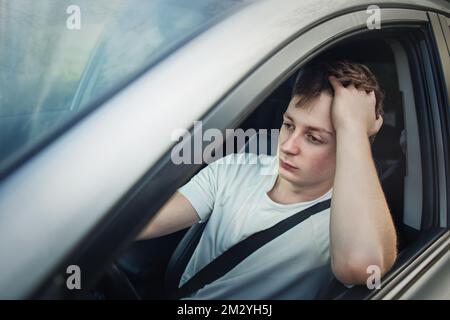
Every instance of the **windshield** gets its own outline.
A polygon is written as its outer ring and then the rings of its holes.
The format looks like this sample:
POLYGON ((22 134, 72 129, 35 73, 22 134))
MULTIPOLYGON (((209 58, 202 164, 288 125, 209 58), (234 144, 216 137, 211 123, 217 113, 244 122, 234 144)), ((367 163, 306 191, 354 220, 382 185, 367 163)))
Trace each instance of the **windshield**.
POLYGON ((238 7, 244 4, 245 0, 80 0, 73 1, 61 0, 0 0, 0 175, 20 156, 52 132, 74 117, 80 110, 95 106, 95 102, 111 95, 139 74, 166 56, 177 47, 238 7))

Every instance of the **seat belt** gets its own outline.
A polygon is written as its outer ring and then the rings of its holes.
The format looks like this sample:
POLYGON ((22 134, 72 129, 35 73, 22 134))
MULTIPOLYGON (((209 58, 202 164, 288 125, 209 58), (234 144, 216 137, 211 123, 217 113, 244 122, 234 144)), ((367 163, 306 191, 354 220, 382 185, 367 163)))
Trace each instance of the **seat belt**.
POLYGON ((172 294, 172 299, 179 299, 188 296, 202 288, 206 285, 218 279, 223 276, 254 252, 266 244, 287 231, 305 220, 315 214, 329 208, 331 204, 331 199, 329 199, 318 203, 299 212, 281 221, 269 228, 258 232, 248 237, 230 248, 205 266, 172 294))

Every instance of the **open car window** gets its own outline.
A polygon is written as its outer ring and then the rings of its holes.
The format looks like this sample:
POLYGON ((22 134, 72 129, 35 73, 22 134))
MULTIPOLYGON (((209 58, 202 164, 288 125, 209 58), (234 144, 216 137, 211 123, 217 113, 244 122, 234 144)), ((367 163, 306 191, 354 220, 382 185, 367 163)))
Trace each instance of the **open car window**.
MULTIPOLYGON (((404 33, 400 31, 396 33, 386 33, 386 37, 356 37, 341 41, 323 53, 322 58, 331 60, 346 59, 363 63, 374 72, 386 94, 384 105, 384 124, 372 146, 373 155, 384 192, 386 196, 398 235, 398 248, 401 253, 405 248, 417 254, 418 250, 414 246, 420 238, 427 235, 436 225, 430 225, 422 228, 422 216, 425 216, 424 220, 429 221, 432 212, 422 210, 422 168, 421 149, 415 99, 413 93, 412 72, 409 68, 410 62, 404 46, 399 40, 404 33)), ((294 83, 300 68, 272 92, 238 127, 244 130, 279 129, 282 122, 282 115, 289 102, 294 83)), ((122 267, 133 276, 139 278, 135 269, 130 267, 130 260, 142 265, 149 257, 139 257, 139 246, 147 252, 154 251, 160 258, 164 253, 157 253, 164 243, 166 249, 169 244, 172 246, 182 238, 183 231, 173 235, 134 245, 119 261, 122 267)), ((374 292, 362 286, 354 286, 344 287, 336 281, 321 291, 317 298, 336 298, 347 295, 357 299, 365 297, 374 292)), ((164 282, 161 278, 152 288, 144 287, 145 293, 151 298, 159 298, 164 289, 164 282)), ((193 226, 186 234, 186 238, 182 240, 181 247, 186 246, 186 239, 192 238, 195 230, 201 230, 200 226, 193 226)), ((268 141, 268 153, 274 154, 273 141, 268 141)), ((165 254, 165 260, 158 263, 169 263, 169 256, 165 254)), ((144 283, 149 281, 141 278, 139 282, 144 283)), ((268 139, 259 135, 256 139, 268 139)), ((228 152, 238 152, 241 150, 235 149, 228 152)), ((240 152, 246 152, 245 147, 240 152)))

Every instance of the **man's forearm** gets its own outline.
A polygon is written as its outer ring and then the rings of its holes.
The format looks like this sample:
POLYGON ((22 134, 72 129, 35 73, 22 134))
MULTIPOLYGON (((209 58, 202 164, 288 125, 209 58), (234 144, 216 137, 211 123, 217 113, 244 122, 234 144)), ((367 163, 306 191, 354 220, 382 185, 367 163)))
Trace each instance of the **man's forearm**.
POLYGON ((367 277, 366 268, 370 265, 379 265, 383 274, 392 266, 396 256, 396 235, 392 220, 377 174, 371 155, 370 143, 364 130, 356 128, 346 128, 336 132, 337 145, 336 158, 336 168, 331 209, 330 235, 333 270, 341 276, 346 282, 361 283, 367 277))

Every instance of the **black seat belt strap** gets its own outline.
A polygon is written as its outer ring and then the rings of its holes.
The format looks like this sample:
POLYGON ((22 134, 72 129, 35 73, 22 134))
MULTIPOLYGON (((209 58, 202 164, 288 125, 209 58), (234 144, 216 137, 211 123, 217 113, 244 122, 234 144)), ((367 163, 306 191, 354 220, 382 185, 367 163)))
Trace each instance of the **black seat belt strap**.
POLYGON ((177 299, 188 296, 202 288, 206 285, 221 277, 231 270, 255 251, 282 234, 305 220, 315 214, 329 208, 331 204, 331 199, 329 199, 318 203, 299 212, 281 221, 269 228, 258 232, 248 237, 242 241, 234 245, 226 251, 209 263, 192 277, 173 294, 173 298, 177 299))

